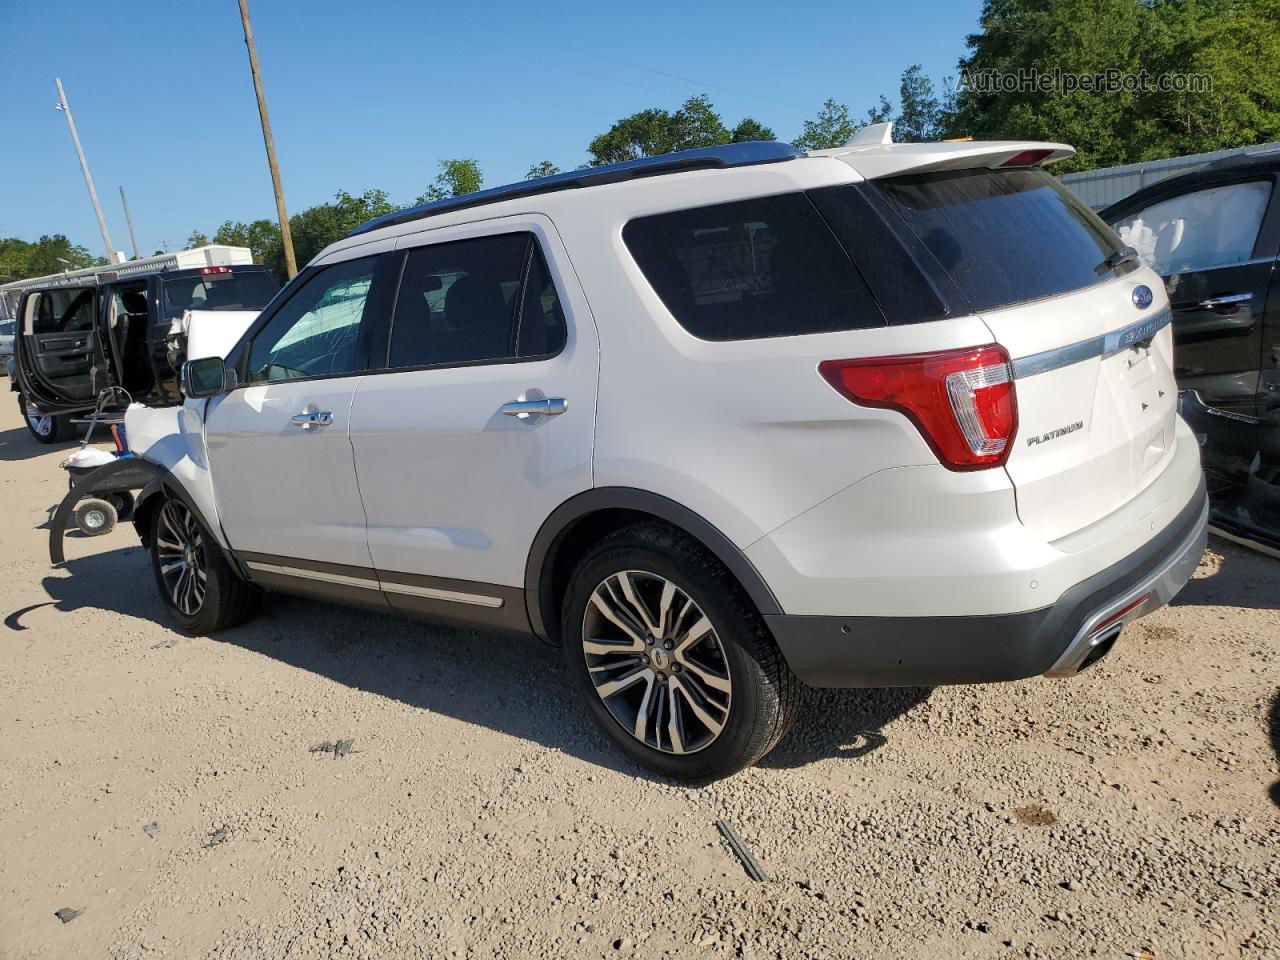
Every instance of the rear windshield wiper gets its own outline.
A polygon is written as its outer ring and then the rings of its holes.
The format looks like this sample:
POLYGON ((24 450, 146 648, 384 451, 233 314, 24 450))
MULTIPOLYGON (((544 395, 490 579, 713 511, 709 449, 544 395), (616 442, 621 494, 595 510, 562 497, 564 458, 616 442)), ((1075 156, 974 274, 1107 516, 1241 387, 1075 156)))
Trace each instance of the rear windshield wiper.
POLYGON ((1095 267, 1095 272, 1100 276, 1125 264, 1136 262, 1139 258, 1136 250, 1128 246, 1123 246, 1111 254, 1095 267))

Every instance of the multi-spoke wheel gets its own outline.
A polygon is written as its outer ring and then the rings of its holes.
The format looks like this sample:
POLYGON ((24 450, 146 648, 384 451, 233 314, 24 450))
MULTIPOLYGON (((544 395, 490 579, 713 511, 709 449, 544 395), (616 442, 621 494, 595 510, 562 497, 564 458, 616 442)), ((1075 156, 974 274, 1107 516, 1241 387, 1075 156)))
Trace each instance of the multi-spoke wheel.
POLYGON ((678 755, 703 750, 720 735, 731 710, 732 684, 723 649, 709 619, 692 599, 671 580, 650 572, 629 570, 608 576, 594 589, 584 615, 582 647, 595 690, 615 720, 637 739, 656 749, 678 755))
POLYGON ((799 689, 757 611, 727 570, 699 544, 674 529, 657 523, 633 526, 613 534, 585 554, 575 571, 564 604, 562 631, 568 667, 605 732, 631 757, 670 778, 702 782, 724 776, 756 761, 775 744, 792 720, 799 689))
POLYGON ((160 509, 155 545, 159 574, 170 603, 185 616, 194 618, 203 604, 207 588, 208 575, 206 567, 204 538, 198 522, 188 508, 177 499, 167 500, 160 509))
POLYGON ((18 405, 28 431, 41 444, 51 444, 68 439, 73 431, 68 416, 42 415, 38 416, 30 412, 24 396, 19 392, 18 405))
POLYGON ((204 634, 238 624, 251 615, 258 593, 231 569, 221 551, 199 519, 187 504, 177 498, 165 498, 159 505, 150 507, 150 541, 153 571, 164 602, 175 620, 188 632, 204 634))

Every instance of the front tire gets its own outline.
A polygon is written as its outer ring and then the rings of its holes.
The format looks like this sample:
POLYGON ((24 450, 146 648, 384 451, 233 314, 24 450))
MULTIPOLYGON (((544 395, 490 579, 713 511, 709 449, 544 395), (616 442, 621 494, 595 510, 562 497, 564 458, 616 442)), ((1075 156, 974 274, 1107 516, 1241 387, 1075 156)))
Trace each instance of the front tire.
POLYGON ((151 512, 150 543, 153 573, 162 598, 170 615, 185 632, 198 635, 208 635, 243 623, 255 613, 259 593, 232 570, 215 541, 189 507, 179 499, 169 498, 151 512))
POLYGON ((625 528, 602 540, 582 558, 572 576, 563 608, 562 637, 568 670, 594 719, 610 739, 633 760, 665 777, 693 784, 720 779, 758 761, 778 742, 793 722, 800 696, 800 684, 789 669, 757 610, 732 575, 697 542, 664 524, 648 523, 625 528))
POLYGON ((29 432, 39 443, 49 445, 71 439, 74 433, 74 428, 68 415, 46 415, 38 417, 29 414, 27 404, 22 393, 18 393, 18 404, 21 416, 29 432))

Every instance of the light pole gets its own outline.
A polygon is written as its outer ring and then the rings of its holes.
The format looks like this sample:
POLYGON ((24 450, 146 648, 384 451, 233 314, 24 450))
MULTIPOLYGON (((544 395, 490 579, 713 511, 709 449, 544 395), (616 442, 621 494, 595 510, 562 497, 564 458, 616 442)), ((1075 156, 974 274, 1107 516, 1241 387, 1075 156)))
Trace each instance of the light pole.
POLYGON ((59 99, 54 108, 64 112, 96 215, 102 238, 107 250, 108 263, 117 263, 116 254, 112 244, 83 149, 80 142, 74 121, 60 78, 55 78, 59 99))
POLYGON ((267 157, 274 190, 281 233, 282 245, 288 277, 292 279, 298 273, 289 223, 264 92, 261 80, 259 63, 246 0, 239 0, 243 29, 257 101, 267 157))

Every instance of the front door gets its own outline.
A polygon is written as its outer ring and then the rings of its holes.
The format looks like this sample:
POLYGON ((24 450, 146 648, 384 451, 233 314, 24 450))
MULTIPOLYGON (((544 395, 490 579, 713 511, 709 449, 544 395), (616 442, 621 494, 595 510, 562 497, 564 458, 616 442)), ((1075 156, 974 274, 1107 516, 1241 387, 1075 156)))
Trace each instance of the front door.
POLYGON ((275 579, 295 570, 312 571, 311 581, 340 585, 351 570, 371 576, 362 505, 357 485, 348 430, 352 399, 368 364, 369 340, 380 300, 374 292, 379 257, 373 255, 320 268, 268 317, 249 342, 239 371, 245 382, 227 394, 211 400, 205 416, 208 453, 220 521, 232 548, 247 561, 257 580, 279 586, 275 579), (328 581, 318 579, 328 569, 328 581))
POLYGON ((529 549, 542 522, 562 502, 590 487, 598 350, 594 325, 553 227, 545 218, 530 216, 495 224, 431 233, 432 245, 423 245, 422 235, 401 239, 407 250, 387 349, 386 370, 361 380, 351 412, 351 435, 368 526, 369 549, 389 603, 398 608, 500 627, 525 628, 522 588, 529 549))

